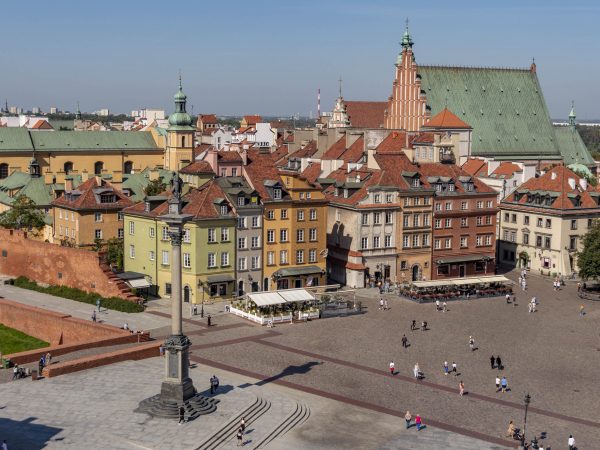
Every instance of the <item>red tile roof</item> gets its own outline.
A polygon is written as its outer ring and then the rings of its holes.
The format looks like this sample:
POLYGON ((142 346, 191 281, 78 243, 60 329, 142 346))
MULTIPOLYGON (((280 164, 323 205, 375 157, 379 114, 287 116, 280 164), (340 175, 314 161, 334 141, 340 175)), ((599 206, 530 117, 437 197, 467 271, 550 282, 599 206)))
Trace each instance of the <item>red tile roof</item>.
POLYGON ((253 150, 248 151, 248 163, 244 168, 247 176, 252 186, 259 194, 264 199, 271 199, 269 192, 264 186, 264 182, 268 180, 272 181, 276 181, 283 184, 278 171, 276 167, 274 158, 272 153, 263 153, 258 150, 253 150))
POLYGON ((332 160, 336 160, 345 152, 346 148, 345 144, 347 139, 343 136, 328 148, 323 154, 321 159, 332 160))
POLYGON ((509 178, 513 176, 517 172, 522 172, 522 168, 518 165, 514 163, 510 162, 503 162, 489 175, 499 178, 509 178))
POLYGON ((352 127, 361 128, 382 128, 384 123, 384 114, 387 107, 387 102, 363 101, 345 101, 346 109, 352 127))
POLYGON ((289 155, 289 157, 300 158, 308 158, 313 156, 318 150, 316 141, 310 140, 307 144, 302 147, 289 155))
POLYGON ((481 177, 486 177, 488 174, 488 164, 483 160, 476 158, 470 158, 462 165, 462 169, 472 176, 481 177))
POLYGON ((411 138, 409 138, 410 142, 410 147, 412 148, 414 144, 430 144, 434 143, 435 139, 435 133, 431 132, 421 132, 415 136, 411 138))
POLYGON ((347 163, 353 162, 357 162, 363 157, 364 153, 364 138, 365 137, 361 136, 344 152, 341 154, 339 159, 341 159, 347 163))
POLYGON ((193 159, 195 160, 198 155, 199 155, 213 146, 210 144, 200 144, 194 148, 193 151, 193 159))
POLYGON ((133 205, 133 202, 124 194, 107 181, 102 179, 98 180, 95 176, 80 184, 76 189, 70 191, 66 191, 64 195, 54 200, 51 205, 77 210, 105 210, 110 209, 119 210, 133 205), (107 203, 101 203, 100 198, 101 191, 106 191, 106 193, 114 194, 115 198, 115 202, 107 203))
POLYGON ((423 126, 425 128, 452 129, 471 129, 472 127, 463 121, 448 109, 444 107, 444 109, 434 116, 429 119, 423 126))
POLYGON ((474 188, 473 194, 480 193, 488 193, 496 195, 497 193, 494 189, 479 179, 470 174, 461 168, 453 164, 433 163, 420 163, 418 169, 419 173, 426 177, 451 177, 455 182, 455 192, 469 194, 464 188, 459 180, 459 177, 473 177, 474 188))
POLYGON ((39 120, 30 128, 35 129, 53 129, 53 128, 49 122, 45 120, 39 120))
POLYGON ((203 160, 204 161, 196 161, 181 169, 179 172, 183 174, 190 174, 194 175, 201 174, 214 174, 212 168, 208 162, 203 160))
POLYGON ((223 150, 219 150, 217 153, 219 162, 224 162, 226 163, 233 162, 242 164, 242 158, 239 152, 234 150, 228 150, 230 151, 223 150))
POLYGON ((321 167, 320 163, 316 162, 312 162, 308 166, 301 174, 307 181, 314 184, 319 177, 321 172, 321 167))
POLYGON ((253 126, 262 121, 262 117, 259 115, 246 115, 244 116, 243 117, 244 122, 245 121, 248 126, 253 126))
POLYGON ((401 151, 409 146, 408 138, 408 134, 403 131, 393 131, 377 146, 376 151, 377 154, 388 153, 392 152, 393 153, 401 151))
POLYGON ((197 118, 203 122, 203 124, 214 124, 218 123, 218 121, 215 114, 202 114, 197 118))

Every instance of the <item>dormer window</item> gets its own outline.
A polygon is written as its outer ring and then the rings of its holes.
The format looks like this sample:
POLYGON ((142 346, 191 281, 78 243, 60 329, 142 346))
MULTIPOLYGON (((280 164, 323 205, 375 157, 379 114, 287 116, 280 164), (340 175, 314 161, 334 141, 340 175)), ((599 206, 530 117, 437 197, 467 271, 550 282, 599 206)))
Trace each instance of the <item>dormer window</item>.
POLYGON ((437 183, 436 182, 435 187, 436 192, 441 192, 442 190, 442 185, 441 183, 437 183))
POLYGON ((220 214, 223 215, 223 216, 228 214, 228 206, 225 204, 220 206, 220 214))
POLYGON ((334 194, 337 198, 339 195, 339 189, 336 187, 334 190, 334 194))
POLYGON ((465 182, 465 187, 466 191, 471 192, 474 190, 474 184, 470 182, 466 183, 465 182))
POLYGON ((150 212, 150 202, 146 201, 144 206, 144 210, 146 213, 150 212))
POLYGON ((348 198, 349 194, 349 193, 347 188, 344 188, 343 195, 344 198, 348 198))
POLYGON ((453 192, 455 191, 455 185, 453 183, 449 183, 448 186, 448 191, 453 192))
POLYGON ((273 191, 273 198, 276 200, 280 200, 282 197, 282 190, 279 188, 274 188, 273 191))
POLYGON ((245 202, 245 197, 241 196, 240 195, 237 199, 237 205, 240 206, 244 206, 245 202))
POLYGON ((113 194, 103 194, 101 195, 100 196, 100 203, 114 203, 115 201, 115 195, 113 194))
MULTIPOLYGON (((381 195, 379 194, 374 194, 374 203, 380 203, 381 201, 381 195)), ((346 196, 345 196, 346 198, 348 197, 346 196)))
POLYGON ((420 188, 420 182, 419 178, 413 178, 412 183, 412 187, 418 188, 419 186, 420 188))

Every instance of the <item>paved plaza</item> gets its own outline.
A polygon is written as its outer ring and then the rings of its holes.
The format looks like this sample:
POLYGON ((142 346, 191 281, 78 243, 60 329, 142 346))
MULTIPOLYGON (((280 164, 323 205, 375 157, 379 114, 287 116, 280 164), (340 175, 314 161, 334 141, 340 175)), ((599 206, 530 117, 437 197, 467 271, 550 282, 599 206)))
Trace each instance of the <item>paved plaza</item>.
MULTIPOLYGON (((283 410, 304 403, 310 410, 310 418, 270 443, 267 448, 315 448, 432 449, 504 448, 515 444, 504 437, 510 419, 521 427, 523 419, 523 397, 529 392, 532 398, 527 421, 527 435, 541 437, 545 447, 556 449, 565 448, 568 435, 573 433, 580 449, 594 449, 600 441, 600 405, 595 387, 600 345, 599 329, 600 305, 584 301, 586 314, 580 318, 574 283, 555 293, 550 279, 530 276, 528 292, 517 291, 517 307, 506 303, 504 298, 465 300, 449 303, 447 312, 437 312, 434 304, 419 304, 388 294, 389 311, 378 311, 378 295, 366 290, 357 295, 366 308, 366 314, 281 325, 270 330, 221 312, 224 305, 210 305, 216 326, 208 328, 201 319, 185 320, 185 328, 192 341, 191 360, 199 366, 191 371, 199 390, 214 371, 225 385, 232 386, 212 418, 178 427, 174 424, 143 426, 143 420, 131 413, 138 401, 158 390, 162 376, 161 358, 125 363, 38 382, 23 381, 0 385, 0 440, 11 420, 38 426, 53 448, 84 442, 110 442, 109 448, 197 448, 208 434, 203 424, 213 420, 221 423, 253 398, 246 392, 260 390, 283 410), (501 355, 510 391, 497 394, 494 382, 498 371, 490 369, 490 355, 501 355), (405 430, 403 417, 406 410, 421 414, 427 428, 418 433, 415 429, 405 430), (459 376, 443 375, 443 361, 457 362, 459 376), (411 320, 428 322, 428 331, 410 331, 411 320), (538 312, 529 314, 526 304, 534 294, 539 300, 538 312), (426 378, 418 382, 412 378, 412 367, 418 362, 426 378), (169 440, 170 446, 162 447, 172 428, 180 440, 169 440), (468 395, 458 396, 458 381, 463 380, 468 395), (405 333, 411 346, 403 350, 400 337, 405 333), (391 376, 387 367, 394 360, 398 374, 391 376), (469 350, 469 335, 474 337, 477 350, 469 350), (50 427, 60 429, 51 435, 50 427)), ((169 321, 168 309, 156 304, 148 312, 128 316, 158 335, 169 321)), ((13 288, 9 295, 0 287, 0 296, 26 302, 29 293, 13 288)), ((265 414, 263 431, 278 421, 265 414)))

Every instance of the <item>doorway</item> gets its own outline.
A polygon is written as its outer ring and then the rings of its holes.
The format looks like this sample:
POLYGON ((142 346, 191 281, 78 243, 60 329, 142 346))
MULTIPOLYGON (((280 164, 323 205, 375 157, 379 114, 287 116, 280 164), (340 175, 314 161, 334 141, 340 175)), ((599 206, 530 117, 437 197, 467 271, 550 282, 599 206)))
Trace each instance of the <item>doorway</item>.
POLYGON ((242 280, 241 279, 238 283, 238 296, 241 297, 244 295, 244 281, 242 280))
POLYGON ((183 290, 183 299, 185 303, 189 303, 190 301, 190 289, 188 285, 186 285, 183 290))
POLYGON ((420 271, 421 273, 420 266, 417 264, 412 267, 412 281, 419 281, 421 280, 421 276, 420 271))
POLYGON ((466 265, 462 264, 463 265, 459 265, 459 276, 460 278, 464 278, 466 275, 466 265))

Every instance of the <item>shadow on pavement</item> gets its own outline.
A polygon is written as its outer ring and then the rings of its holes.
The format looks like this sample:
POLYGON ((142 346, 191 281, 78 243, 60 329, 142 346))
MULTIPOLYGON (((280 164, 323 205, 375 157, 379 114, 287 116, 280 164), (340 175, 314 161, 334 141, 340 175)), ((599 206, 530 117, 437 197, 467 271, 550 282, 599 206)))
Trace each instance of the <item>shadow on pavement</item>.
POLYGON ((34 450, 46 448, 48 443, 52 440, 52 437, 60 433, 63 429, 47 426, 42 424, 32 423, 38 418, 34 417, 30 417, 21 421, 4 418, 0 418, 0 439, 5 440, 9 449, 30 449, 34 450))
POLYGON ((279 374, 269 377, 254 384, 260 386, 264 385, 277 380, 284 377, 297 374, 304 374, 309 372, 312 368, 314 366, 322 364, 322 362, 313 361, 300 365, 291 365, 282 370, 279 374))

